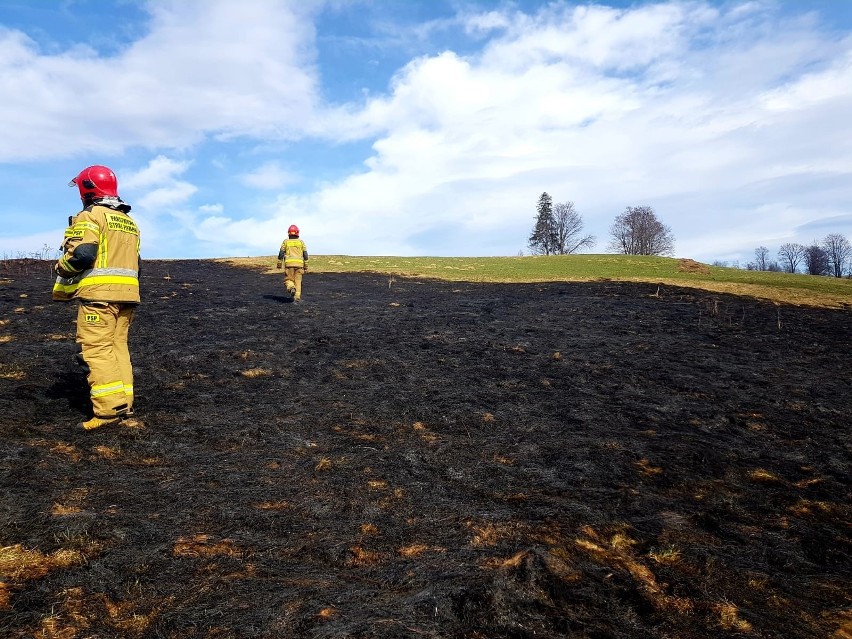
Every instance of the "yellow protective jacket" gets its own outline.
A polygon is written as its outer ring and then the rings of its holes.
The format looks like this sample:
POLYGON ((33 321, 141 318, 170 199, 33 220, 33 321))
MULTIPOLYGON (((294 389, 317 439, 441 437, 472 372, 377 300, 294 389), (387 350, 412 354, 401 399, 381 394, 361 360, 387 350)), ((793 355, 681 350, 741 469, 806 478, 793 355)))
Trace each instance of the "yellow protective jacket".
POLYGON ((278 256, 278 261, 284 260, 284 267, 295 267, 302 268, 307 265, 308 257, 307 249, 305 244, 301 239, 288 237, 281 245, 278 256))
POLYGON ((63 245, 64 253, 55 266, 57 277, 53 289, 53 300, 65 301, 76 298, 87 301, 99 301, 121 303, 136 303, 140 302, 139 285, 139 263, 140 235, 138 227, 129 214, 130 207, 117 198, 110 198, 87 207, 73 218, 73 225, 66 231, 63 245))

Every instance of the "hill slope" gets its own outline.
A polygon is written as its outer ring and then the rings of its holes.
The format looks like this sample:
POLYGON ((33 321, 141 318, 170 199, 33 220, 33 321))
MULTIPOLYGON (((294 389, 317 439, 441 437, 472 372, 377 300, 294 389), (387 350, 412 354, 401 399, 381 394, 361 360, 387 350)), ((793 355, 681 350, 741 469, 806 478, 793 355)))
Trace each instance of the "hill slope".
MULTIPOLYGON (((742 270, 733 268, 711 266, 688 259, 647 256, 581 254, 577 255, 461 258, 453 257, 395 257, 313 256, 310 261, 313 272, 336 273, 371 272, 390 276, 440 279, 450 281, 522 283, 557 281, 587 282, 602 281, 642 282, 700 289, 798 305, 852 309, 852 279, 742 270)), ((270 256, 255 258, 227 258, 218 261, 239 266, 265 269, 272 274, 275 258, 270 256)))

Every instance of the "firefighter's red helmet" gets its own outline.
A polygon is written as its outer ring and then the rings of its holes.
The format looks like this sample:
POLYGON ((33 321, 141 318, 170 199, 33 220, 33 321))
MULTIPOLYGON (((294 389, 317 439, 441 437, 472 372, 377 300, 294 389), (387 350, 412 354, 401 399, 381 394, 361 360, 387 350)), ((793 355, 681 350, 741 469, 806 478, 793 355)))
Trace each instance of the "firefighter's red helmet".
POLYGON ((288 235, 291 236, 298 236, 300 232, 298 226, 294 225, 290 225, 288 229, 288 235))
POLYGON ((98 198, 107 197, 118 197, 118 190, 117 179, 113 171, 106 166, 98 165, 93 165, 82 170, 78 176, 71 180, 68 186, 77 186, 80 193, 81 200, 85 203, 98 198))

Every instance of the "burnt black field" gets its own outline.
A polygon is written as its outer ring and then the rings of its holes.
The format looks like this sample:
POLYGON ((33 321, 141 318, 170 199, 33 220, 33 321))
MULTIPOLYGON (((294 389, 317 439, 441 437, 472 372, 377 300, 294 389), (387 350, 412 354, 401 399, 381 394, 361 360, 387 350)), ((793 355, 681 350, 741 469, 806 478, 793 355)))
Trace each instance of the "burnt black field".
POLYGON ((851 505, 852 311, 787 306, 689 289, 631 283, 476 284, 358 274, 308 273, 301 305, 286 300, 280 276, 206 261, 147 261, 142 276, 143 298, 131 334, 139 424, 84 432, 74 426, 88 416, 88 387, 73 360, 75 306, 51 303, 48 262, 6 263, 0 283, 0 637, 73 639, 124 637, 210 638, 461 638, 706 639, 717 637, 847 639, 852 636, 852 510, 851 505))

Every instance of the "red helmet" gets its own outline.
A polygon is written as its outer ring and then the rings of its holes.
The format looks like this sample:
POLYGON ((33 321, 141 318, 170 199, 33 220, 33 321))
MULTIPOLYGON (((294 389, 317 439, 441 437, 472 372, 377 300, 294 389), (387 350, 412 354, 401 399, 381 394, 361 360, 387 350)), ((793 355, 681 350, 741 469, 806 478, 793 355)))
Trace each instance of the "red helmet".
POLYGON ((290 225, 288 229, 288 236, 298 236, 299 234, 299 230, 298 226, 294 225, 290 225))
POLYGON ((71 180, 68 186, 77 186, 79 190, 81 199, 85 204, 95 199, 105 197, 118 197, 118 192, 117 179, 113 171, 107 167, 99 165, 95 165, 83 169, 78 176, 71 180))

